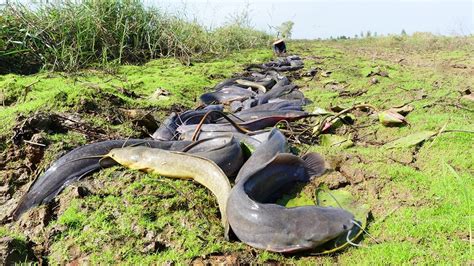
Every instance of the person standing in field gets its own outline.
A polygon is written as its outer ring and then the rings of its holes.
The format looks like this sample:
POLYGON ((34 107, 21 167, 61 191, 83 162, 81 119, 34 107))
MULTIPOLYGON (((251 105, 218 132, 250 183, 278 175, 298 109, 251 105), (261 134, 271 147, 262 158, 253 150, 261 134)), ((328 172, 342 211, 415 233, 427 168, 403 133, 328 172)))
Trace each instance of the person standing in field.
POLYGON ((286 55, 286 45, 284 41, 284 39, 279 39, 275 41, 274 41, 272 45, 273 50, 276 55, 278 56, 282 56, 286 55))

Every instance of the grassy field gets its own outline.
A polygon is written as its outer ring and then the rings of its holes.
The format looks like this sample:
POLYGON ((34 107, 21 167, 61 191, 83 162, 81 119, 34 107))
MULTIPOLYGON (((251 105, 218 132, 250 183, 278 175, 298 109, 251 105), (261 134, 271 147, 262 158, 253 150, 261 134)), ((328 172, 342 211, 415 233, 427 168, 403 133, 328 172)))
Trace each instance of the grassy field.
MULTIPOLYGON (((337 41, 295 41, 289 43, 290 52, 302 56, 306 68, 291 76, 313 103, 306 108, 310 112, 317 108, 348 107, 365 102, 383 110, 409 103, 414 108, 406 117, 409 124, 402 127, 385 127, 365 112, 353 111, 355 124, 342 126, 334 133, 351 138, 355 145, 348 148, 301 144, 298 149, 317 151, 324 155, 331 171, 307 185, 295 196, 314 199, 317 189, 322 187, 350 192, 359 204, 365 204, 370 210, 369 222, 360 247, 350 247, 335 254, 321 256, 276 254, 254 249, 236 240, 227 243, 222 236, 216 201, 206 189, 192 182, 169 179, 115 167, 97 173, 62 193, 55 204, 34 209, 16 223, 4 222, 0 227, 0 236, 10 236, 17 241, 18 249, 25 253, 31 248, 38 257, 51 263, 80 262, 102 263, 205 262, 274 262, 297 263, 390 264, 412 263, 433 264, 468 264, 473 262, 472 243, 472 210, 474 163, 474 113, 474 102, 464 96, 474 89, 474 41, 472 37, 448 38, 419 34, 411 37, 392 37, 337 41), (385 150, 382 144, 424 130, 438 131, 443 128, 447 131, 415 147, 385 150), (300 75, 313 68, 319 70, 314 78, 300 75)), ((197 97, 209 87, 239 71, 247 64, 266 61, 272 57, 271 51, 266 50, 246 50, 223 58, 185 66, 176 59, 158 59, 141 66, 123 66, 112 72, 86 70, 72 74, 57 72, 44 72, 27 76, 9 74, 0 76, 0 95, 4 104, 0 108, 0 136, 1 140, 0 181, 2 208, 0 220, 10 211, 37 173, 60 156, 61 152, 94 140, 124 137, 146 137, 151 129, 140 122, 149 114, 159 121, 171 111, 195 106, 197 97), (42 113, 70 119, 77 122, 67 127, 49 126, 39 131, 38 123, 27 119, 42 113), (20 140, 32 140, 46 144, 39 159, 34 160, 31 145, 20 140), (10 140, 15 134, 20 146, 14 147, 10 140), (139 119, 125 110, 134 110, 141 114, 139 119)))

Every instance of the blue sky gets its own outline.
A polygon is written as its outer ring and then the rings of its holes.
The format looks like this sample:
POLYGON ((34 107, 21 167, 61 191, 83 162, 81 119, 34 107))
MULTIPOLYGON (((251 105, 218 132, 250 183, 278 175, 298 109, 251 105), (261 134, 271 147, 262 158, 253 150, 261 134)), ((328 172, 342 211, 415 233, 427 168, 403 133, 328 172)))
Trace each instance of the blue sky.
POLYGON ((247 12, 252 25, 259 29, 269 31, 271 26, 277 26, 288 20, 295 22, 293 30, 293 38, 327 38, 341 35, 352 36, 368 31, 375 32, 379 34, 400 33, 403 28, 409 34, 418 31, 431 32, 436 34, 449 35, 463 35, 474 34, 474 0, 441 0, 436 1, 422 0, 351 0, 313 0, 299 0, 293 1, 285 0, 233 0, 229 1, 209 0, 145 0, 145 4, 157 6, 170 12, 184 15, 189 19, 195 19, 206 26, 215 27, 224 24, 237 14, 247 12))

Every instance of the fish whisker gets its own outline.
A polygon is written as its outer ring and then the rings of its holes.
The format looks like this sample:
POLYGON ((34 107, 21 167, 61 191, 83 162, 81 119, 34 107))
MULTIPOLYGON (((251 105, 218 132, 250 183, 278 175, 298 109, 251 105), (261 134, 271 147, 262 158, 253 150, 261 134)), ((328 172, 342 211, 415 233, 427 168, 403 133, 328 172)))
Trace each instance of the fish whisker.
POLYGON ((347 243, 348 243, 353 246, 359 247, 363 247, 363 245, 352 242, 353 241, 349 238, 352 232, 352 229, 348 231, 346 238, 347 243))
POLYGON ((375 243, 380 244, 370 233, 363 228, 361 224, 358 224, 360 223, 354 220, 351 220, 351 223, 358 227, 358 228, 370 237, 375 243))

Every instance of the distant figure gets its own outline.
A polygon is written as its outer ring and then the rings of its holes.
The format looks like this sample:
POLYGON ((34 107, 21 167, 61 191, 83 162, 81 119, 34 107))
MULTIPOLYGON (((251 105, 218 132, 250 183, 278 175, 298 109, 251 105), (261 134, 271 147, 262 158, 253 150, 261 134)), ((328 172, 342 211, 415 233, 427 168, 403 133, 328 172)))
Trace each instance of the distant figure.
POLYGON ((274 51, 277 56, 284 56, 286 53, 286 45, 284 41, 284 39, 280 39, 273 42, 272 46, 274 51))

